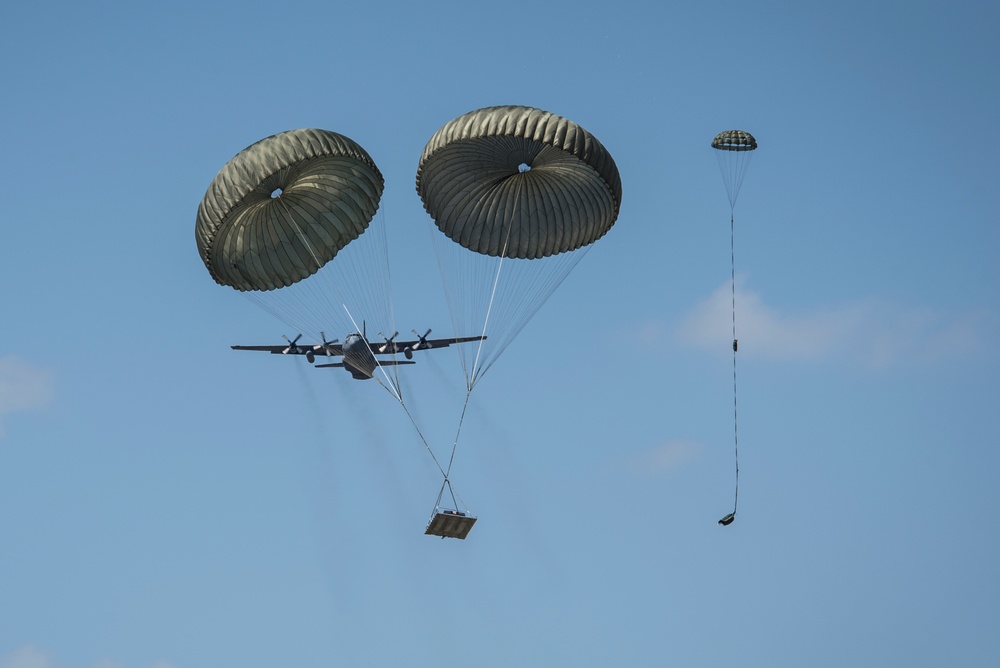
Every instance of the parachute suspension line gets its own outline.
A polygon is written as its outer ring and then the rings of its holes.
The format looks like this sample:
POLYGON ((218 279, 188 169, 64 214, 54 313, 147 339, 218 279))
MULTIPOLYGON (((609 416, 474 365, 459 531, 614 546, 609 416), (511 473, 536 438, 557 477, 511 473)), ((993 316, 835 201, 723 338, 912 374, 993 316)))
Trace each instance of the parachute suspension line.
MULTIPOLYGON (((443 477, 442 485, 435 503, 435 510, 439 507, 446 485, 451 496, 454 508, 465 507, 464 503, 458 495, 454 488, 450 478, 450 472, 455 453, 455 446, 453 448, 449 462, 447 472, 441 465, 429 443, 419 427, 415 419, 404 402, 401 397, 397 397, 399 402, 429 454, 434 463, 443 477)), ((464 419, 465 409, 463 406, 462 420, 464 419)), ((461 429, 461 421, 460 419, 459 432, 461 429)), ((466 406, 468 403, 468 394, 466 400, 466 406)), ((458 438, 456 434, 456 447, 458 438)))
MULTIPOLYGON (((438 231, 431 222, 428 227, 437 257, 455 336, 481 335, 487 305, 492 303, 487 330, 488 339, 477 345, 455 347, 468 382, 473 359, 478 357, 475 380, 481 379, 594 244, 541 258, 529 259, 510 257, 509 249, 503 262, 502 271, 498 272, 498 257, 472 252, 438 231)), ((509 244, 515 243, 513 233, 509 244)))
MULTIPOLYGON (((453 465, 462 428, 473 389, 489 365, 481 369, 479 365, 490 319, 507 252, 512 231, 514 226, 512 222, 507 229, 503 244, 492 282, 489 301, 487 306, 480 333, 483 338, 478 341, 476 355, 471 366, 471 372, 465 365, 465 358, 460 356, 466 376, 467 384, 467 391, 457 428, 446 472, 444 472, 445 481, 454 499, 454 492, 449 477, 453 465)), ((520 196, 523 185, 523 180, 519 179, 514 195, 515 214, 520 207, 520 196)), ((438 504, 442 495, 439 493, 438 504)), ((443 493, 444 485, 441 491, 443 493)))
MULTIPOLYGON (((382 255, 386 260, 384 267, 386 283, 386 296, 388 308, 389 327, 395 331, 395 325, 394 304, 392 298, 391 283, 390 264, 388 261, 388 234, 381 235, 382 247, 382 255)), ((393 384, 396 390, 397 396, 402 404, 402 396, 401 387, 399 379, 399 369, 398 365, 392 365, 393 384)), ((384 215, 380 209, 380 220, 384 221, 384 215)), ((379 364, 379 368, 385 373, 383 365, 379 364)))
POLYGON ((716 151, 716 157, 731 207, 734 208, 752 157, 752 151, 716 151))
MULTIPOLYGON (((391 277, 389 271, 387 234, 375 234, 369 248, 364 244, 354 244, 362 251, 371 251, 353 269, 354 284, 356 287, 355 294, 363 295, 362 302, 372 306, 385 305, 386 311, 374 315, 387 319, 386 323, 390 328, 394 327, 394 313, 391 295, 391 277), (370 271, 370 267, 375 267, 385 279, 384 285, 376 286, 370 271), (375 290, 380 286, 384 294, 380 295, 375 290)), ((402 395, 397 366, 393 365, 391 371, 379 361, 378 356, 374 356, 377 367, 385 379, 385 383, 375 378, 398 402, 403 403, 402 395)), ((366 334, 364 321, 360 326, 344 302, 342 306, 350 321, 353 331, 366 334)), ((378 213, 380 224, 378 231, 384 230, 384 214, 381 208, 378 213)), ((331 291, 336 292, 336 287, 331 285, 331 291)))
MULTIPOLYGON (((396 396, 399 401, 415 430, 431 457, 431 458, 447 482, 448 474, 442 466, 433 451, 426 438, 419 427, 415 419, 402 399, 403 398, 396 396)), ((382 383, 381 379, 375 378, 381 385, 382 383)))
POLYGON ((468 509, 468 507, 454 489, 450 479, 446 478, 444 479, 435 503, 435 512, 439 508, 444 494, 445 487, 447 487, 452 500, 453 506, 456 509, 463 508, 468 509))
MULTIPOLYGON (((376 381, 399 402, 411 423, 414 429, 445 481, 449 483, 447 474, 434 453, 430 445, 404 400, 399 382, 398 369, 394 366, 391 378, 385 366, 380 363, 378 356, 375 356, 376 363, 383 378, 373 376, 376 381)), ((378 269, 383 272, 386 279, 385 289, 388 305, 389 326, 394 327, 394 310, 391 298, 391 278, 389 272, 387 235, 379 234, 377 241, 381 243, 379 248, 373 249, 373 254, 362 263, 369 267, 380 264, 378 269)), ((346 305, 342 305, 355 331, 363 333, 364 325, 360 326, 346 305)), ((360 279, 358 287, 375 289, 370 281, 364 281, 365 276, 360 270, 356 273, 360 279)), ((368 296, 372 298, 370 303, 379 303, 378 295, 373 292, 368 296)), ((384 223, 383 211, 379 209, 379 221, 384 223)))
POLYGON ((440 506, 441 500, 443 496, 446 485, 447 486, 455 508, 458 509, 458 504, 454 490, 449 479, 446 477, 442 484, 442 485, 435 503, 435 512, 440 506))
MULTIPOLYGON (((478 382, 589 250, 592 245, 535 259, 515 258, 508 252, 513 239, 513 224, 507 228, 502 251, 495 265, 484 261, 492 258, 470 253, 463 255, 472 271, 465 271, 462 280, 471 275, 477 286, 472 294, 489 294, 489 299, 484 301, 487 309, 479 311, 481 317, 468 321, 484 324, 479 333, 490 337, 477 345, 473 371, 468 376, 472 387, 478 382), (479 271, 475 271, 475 261, 479 261, 479 271)), ((515 205, 524 216, 524 191, 530 190, 531 180, 519 178, 513 193, 515 205)))
POLYGON ((734 209, 731 209, 731 283, 732 305, 732 325, 733 341, 732 345, 733 355, 733 399, 734 433, 735 473, 735 493, 733 515, 737 513, 739 482, 739 450, 737 396, 737 359, 738 341, 736 333, 736 292, 735 269, 735 236, 734 209))
MULTIPOLYGON (((520 198, 524 183, 524 178, 519 176, 514 193, 513 202, 514 208, 511 222, 506 231, 503 245, 493 280, 488 303, 480 335, 485 337, 502 271, 514 224, 514 220, 521 208, 520 198)), ((466 371, 467 379, 467 389, 470 394, 480 376, 479 363, 485 339, 480 339, 472 366, 472 373, 466 371)), ((468 403, 468 394, 466 395, 466 407, 468 403)), ((463 418, 465 410, 463 407, 463 418)))
POLYGON ((471 395, 472 388, 469 388, 464 402, 457 429, 446 473, 446 479, 449 475, 454 461, 460 434, 471 395))
MULTIPOLYGON (((491 290, 490 297, 482 327, 480 334, 485 337, 496 294, 497 288, 500 278, 508 246, 511 230, 513 226, 507 229, 507 235, 505 239, 503 249, 497 265, 497 269, 491 290)), ((485 339, 481 339, 478 343, 476 356, 473 362, 471 375, 467 371, 467 385, 468 393, 470 393, 478 380, 479 376, 478 366, 485 339)), ((465 402, 468 403, 468 395, 465 402)))
MULTIPOLYGON (((444 482, 438 498, 438 505, 446 483, 451 492, 453 500, 457 505, 449 477, 453 464, 461 431, 464 421, 472 391, 481 376, 479 370, 479 363, 488 326, 508 246, 513 225, 510 225, 507 230, 491 289, 490 296, 480 334, 484 337, 478 341, 477 351, 471 367, 471 373, 465 366, 464 358, 461 358, 467 381, 467 391, 452 447, 447 469, 444 473, 444 482)), ((515 194, 515 207, 519 200, 521 186, 520 181, 515 194)))

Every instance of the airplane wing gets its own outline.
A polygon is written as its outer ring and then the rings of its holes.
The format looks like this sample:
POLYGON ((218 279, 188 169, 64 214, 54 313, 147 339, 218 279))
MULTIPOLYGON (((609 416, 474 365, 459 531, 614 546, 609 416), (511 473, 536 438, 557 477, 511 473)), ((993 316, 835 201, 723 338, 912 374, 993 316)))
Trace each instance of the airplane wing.
POLYGON ((488 337, 485 336, 476 336, 472 337, 465 337, 441 339, 432 339, 404 344, 407 347, 413 347, 409 344, 422 343, 429 345, 422 345, 421 348, 425 347, 430 348, 432 345, 434 348, 445 347, 454 344, 477 341, 484 340, 488 337))
POLYGON ((301 349, 301 353, 297 350, 295 351, 289 350, 287 345, 273 346, 248 346, 234 345, 230 347, 234 350, 245 350, 269 352, 273 354, 281 354, 288 350, 287 354, 303 354, 307 351, 305 349, 301 349))
POLYGON ((389 344, 385 343, 380 343, 373 341, 369 343, 371 349, 374 354, 386 354, 399 353, 408 350, 413 351, 444 348, 454 344, 484 340, 486 336, 431 339, 424 338, 412 341, 393 341, 389 344))
POLYGON ((301 345, 293 347, 286 345, 240 346, 242 345, 234 345, 230 347, 234 350, 243 350, 267 352, 275 354, 306 355, 311 353, 317 357, 328 356, 338 356, 343 355, 342 345, 329 343, 325 347, 320 345, 301 345))

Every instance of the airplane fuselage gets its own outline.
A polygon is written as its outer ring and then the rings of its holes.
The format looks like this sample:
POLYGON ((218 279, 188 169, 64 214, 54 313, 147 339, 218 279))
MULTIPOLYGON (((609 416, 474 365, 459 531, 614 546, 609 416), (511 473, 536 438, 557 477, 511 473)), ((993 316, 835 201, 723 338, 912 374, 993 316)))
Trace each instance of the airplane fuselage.
POLYGON ((360 380, 371 379, 378 365, 377 361, 366 339, 359 333, 355 332, 347 336, 343 344, 343 356, 344 368, 348 370, 354 378, 360 380))

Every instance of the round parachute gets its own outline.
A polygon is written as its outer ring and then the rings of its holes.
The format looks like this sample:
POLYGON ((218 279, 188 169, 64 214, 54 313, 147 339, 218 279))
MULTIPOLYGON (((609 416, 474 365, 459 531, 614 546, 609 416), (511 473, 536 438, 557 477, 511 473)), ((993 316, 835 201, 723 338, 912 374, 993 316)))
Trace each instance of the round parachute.
POLYGON ((440 232, 432 234, 456 335, 483 335, 488 338, 477 346, 458 347, 469 391, 543 304, 597 239, 603 237, 618 219, 623 189, 618 169, 609 152, 592 134, 565 118, 535 108, 523 106, 497 106, 472 111, 445 124, 428 141, 417 169, 416 187, 426 210, 440 232))
MULTIPOLYGON (((529 106, 487 107, 464 114, 441 127, 426 144, 416 173, 416 190, 438 231, 431 229, 455 335, 481 338, 476 344, 456 346, 466 379, 466 396, 438 500, 439 506, 446 487, 452 492, 450 474, 471 394, 476 384, 587 251, 614 225, 620 211, 622 188, 618 169, 610 154, 592 134, 565 118, 529 106)), ((428 533, 445 536, 429 525, 428 533)), ((444 516, 436 512, 434 521, 444 516)))
POLYGON ((377 211, 384 184, 383 177, 367 152, 353 140, 333 132, 317 129, 297 129, 273 135, 244 149, 222 168, 210 185, 197 211, 196 238, 201 258, 215 281, 241 291, 268 291, 289 286, 312 275, 364 232, 377 211))
POLYGON ((751 151, 757 149, 757 143, 754 137, 750 133, 739 130, 730 130, 719 133, 712 141, 712 147, 720 150, 735 151, 751 151))
POLYGON ((499 106, 475 110, 457 118, 440 128, 427 143, 419 164, 415 185, 427 211, 444 235, 471 251, 495 257, 537 259, 581 248, 604 236, 618 217, 621 199, 621 182, 616 164, 602 144, 586 130, 565 118, 534 108, 521 106, 499 106))

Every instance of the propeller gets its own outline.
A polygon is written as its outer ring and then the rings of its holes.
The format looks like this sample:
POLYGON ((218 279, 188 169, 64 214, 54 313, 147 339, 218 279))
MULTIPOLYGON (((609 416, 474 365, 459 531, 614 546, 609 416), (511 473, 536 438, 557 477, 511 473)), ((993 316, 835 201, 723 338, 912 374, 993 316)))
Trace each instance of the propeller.
POLYGON ((380 332, 379 335, 384 339, 385 343, 379 347, 379 353, 395 352, 394 339, 399 335, 397 330, 391 337, 387 337, 380 332))
POLYGON ((429 343, 426 339, 427 336, 429 336, 432 330, 428 329, 422 337, 416 330, 411 330, 418 339, 418 343, 413 346, 413 349, 417 349, 432 348, 433 344, 429 343))
POLYGON ((289 345, 282 352, 282 354, 296 354, 299 349, 297 345, 298 340, 301 338, 302 334, 300 332, 295 338, 291 340, 284 334, 283 337, 289 345))
POLYGON ((321 332, 321 339, 322 343, 313 347, 313 350, 317 352, 321 351, 325 352, 326 356, 334 356, 332 349, 328 346, 335 344, 339 342, 339 340, 335 338, 335 339, 329 341, 325 339, 325 332, 321 332))
POLYGON ((433 348, 433 344, 427 341, 425 337, 429 336, 432 330, 429 328, 422 336, 415 330, 411 330, 418 339, 418 342, 411 347, 407 347, 404 349, 404 353, 407 359, 412 359, 413 353, 414 350, 427 349, 433 348))
POLYGON ((322 351, 329 357, 335 355, 329 346, 332 344, 337 342, 337 338, 332 341, 327 341, 325 338, 325 332, 321 332, 321 344, 313 345, 306 353, 306 359, 311 364, 315 362, 315 357, 316 353, 322 351))

